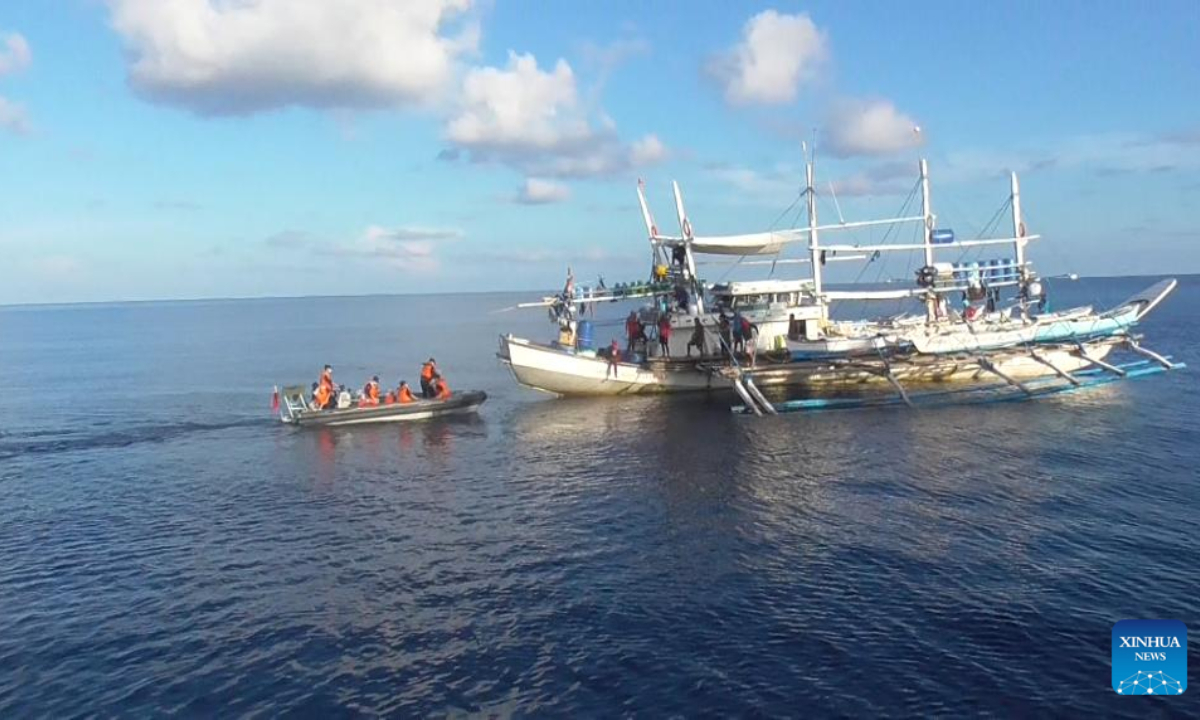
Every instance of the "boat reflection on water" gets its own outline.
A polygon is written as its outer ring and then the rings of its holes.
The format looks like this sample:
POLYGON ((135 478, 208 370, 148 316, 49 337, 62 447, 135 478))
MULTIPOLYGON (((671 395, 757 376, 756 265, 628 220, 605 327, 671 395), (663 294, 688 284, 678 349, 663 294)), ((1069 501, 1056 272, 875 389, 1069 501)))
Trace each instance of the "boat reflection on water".
POLYGON ((340 427, 325 427, 313 428, 306 432, 294 434, 289 440, 292 445, 312 447, 318 466, 336 475, 338 460, 349 454, 366 463, 385 466, 401 457, 418 452, 428 458, 444 458, 452 456, 456 439, 465 436, 479 437, 487 434, 487 422, 475 415, 441 417, 417 424, 377 424, 340 427))
POLYGON ((1027 562, 1030 543, 1036 543, 1037 524, 1029 521, 1030 510, 1076 489, 1091 459, 1075 457, 1064 437, 1099 437, 1119 430, 1118 420, 1132 400, 1128 387, 1120 383, 1083 393, 1052 398, 1043 403, 826 413, 742 422, 727 412, 723 392, 709 398, 681 397, 579 398, 532 402, 519 407, 511 417, 512 451, 526 474, 522 481, 543 484, 547 502, 620 493, 622 511, 654 516, 650 524, 667 533, 658 539, 666 546, 688 537, 671 552, 737 557, 730 567, 791 576, 800 568, 838 562, 843 553, 862 552, 933 565, 965 553, 975 553, 980 568, 1027 562), (970 527, 970 546, 962 544, 962 527, 970 527), (705 548, 692 547, 702 537, 705 548))

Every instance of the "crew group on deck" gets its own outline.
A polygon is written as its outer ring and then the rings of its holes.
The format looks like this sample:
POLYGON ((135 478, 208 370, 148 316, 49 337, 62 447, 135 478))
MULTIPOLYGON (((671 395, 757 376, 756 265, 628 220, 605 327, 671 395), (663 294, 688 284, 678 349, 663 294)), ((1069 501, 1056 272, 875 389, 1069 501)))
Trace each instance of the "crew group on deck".
MULTIPOLYGON (((720 312, 717 329, 718 336, 710 342, 708 338, 709 333, 699 317, 694 317, 690 337, 685 350, 685 358, 691 358, 694 347, 699 357, 726 357, 742 355, 753 365, 756 355, 756 342, 758 327, 740 312, 720 312)), ((671 312, 659 311, 656 322, 644 323, 636 311, 631 311, 625 321, 626 345, 625 358, 635 358, 639 352, 648 356, 651 341, 647 334, 648 324, 653 328, 658 348, 658 356, 665 358, 670 358, 670 339, 674 331, 671 312)), ((614 338, 611 346, 599 353, 609 356, 610 361, 619 361, 620 355, 618 342, 614 338)))
POLYGON ((373 376, 357 393, 334 383, 332 365, 325 365, 319 380, 313 383, 309 409, 316 410, 346 409, 355 407, 366 408, 382 405, 407 404, 423 400, 443 401, 450 399, 452 393, 446 381, 437 368, 435 359, 431 357, 420 369, 420 397, 415 396, 406 380, 400 380, 395 390, 382 390, 378 376, 373 376))

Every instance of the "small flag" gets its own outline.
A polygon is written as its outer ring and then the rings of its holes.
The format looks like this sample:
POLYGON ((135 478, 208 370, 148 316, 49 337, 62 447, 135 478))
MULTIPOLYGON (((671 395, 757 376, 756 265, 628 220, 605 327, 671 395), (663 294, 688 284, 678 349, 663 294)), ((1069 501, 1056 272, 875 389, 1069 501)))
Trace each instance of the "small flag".
POLYGON ((272 412, 278 412, 280 405, 278 387, 275 385, 272 398, 272 412))

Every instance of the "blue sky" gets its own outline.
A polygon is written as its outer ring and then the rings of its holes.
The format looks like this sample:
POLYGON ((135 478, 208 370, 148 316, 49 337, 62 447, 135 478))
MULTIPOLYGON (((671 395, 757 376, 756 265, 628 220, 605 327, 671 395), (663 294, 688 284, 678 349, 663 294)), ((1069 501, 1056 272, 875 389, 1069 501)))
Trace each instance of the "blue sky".
MULTIPOLYGON (((929 158, 938 223, 967 233, 983 226, 1007 196, 1006 170, 1018 170, 1031 231, 1047 237, 1032 253, 1044 271, 1095 274, 1200 272, 1199 225, 1190 209, 1200 198, 1200 4, 1087 2, 549 3, 453 0, 6 0, 0 7, 0 249, 9 260, 0 303, 544 288, 558 284, 569 262, 582 278, 634 279, 646 274, 647 245, 633 189, 643 177, 660 227, 675 228, 669 181, 681 182, 693 225, 700 234, 756 231, 787 223, 803 175, 800 139, 816 137, 820 185, 833 184, 848 219, 892 216, 910 191, 920 155, 929 158)), ((820 206, 825 218, 837 214, 827 192, 820 206)))

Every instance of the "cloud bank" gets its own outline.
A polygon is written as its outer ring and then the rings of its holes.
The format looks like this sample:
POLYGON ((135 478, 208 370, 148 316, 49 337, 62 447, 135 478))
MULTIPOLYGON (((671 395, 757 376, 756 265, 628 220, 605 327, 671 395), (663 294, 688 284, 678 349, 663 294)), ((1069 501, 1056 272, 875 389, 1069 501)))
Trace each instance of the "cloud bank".
POLYGON ((611 176, 631 171, 635 167, 661 161, 666 155, 666 148, 656 136, 648 135, 629 146, 618 137, 614 120, 601 114, 594 119, 581 99, 576 76, 569 63, 559 58, 552 68, 541 68, 533 54, 521 54, 510 51, 506 67, 480 67, 472 69, 465 78, 458 108, 445 126, 445 138, 474 162, 499 162, 515 168, 530 176, 554 178, 577 178, 611 176))
POLYGON ((774 10, 766 10, 750 18, 743 28, 740 42, 727 51, 712 58, 709 64, 709 72, 721 83, 726 101, 735 105, 758 104, 778 105, 795 100, 801 86, 814 80, 828 57, 828 43, 825 35, 805 13, 781 14, 774 10))
POLYGON ((471 0, 321 0, 315 3, 286 0, 109 0, 112 26, 122 39, 130 56, 129 81, 145 97, 207 115, 246 114, 294 105, 322 108, 391 107, 432 103, 455 78, 456 62, 477 47, 478 29, 465 15, 471 0))
POLYGON ((878 99, 874 100, 858 100, 846 99, 835 103, 828 113, 825 136, 830 150, 839 157, 846 157, 862 155, 886 155, 917 147, 922 144, 923 139, 915 119, 898 111, 890 101, 878 99))
POLYGON ((519 190, 516 197, 516 203, 531 205, 556 203, 566 201, 570 196, 570 189, 563 184, 539 178, 527 178, 524 184, 519 190))

